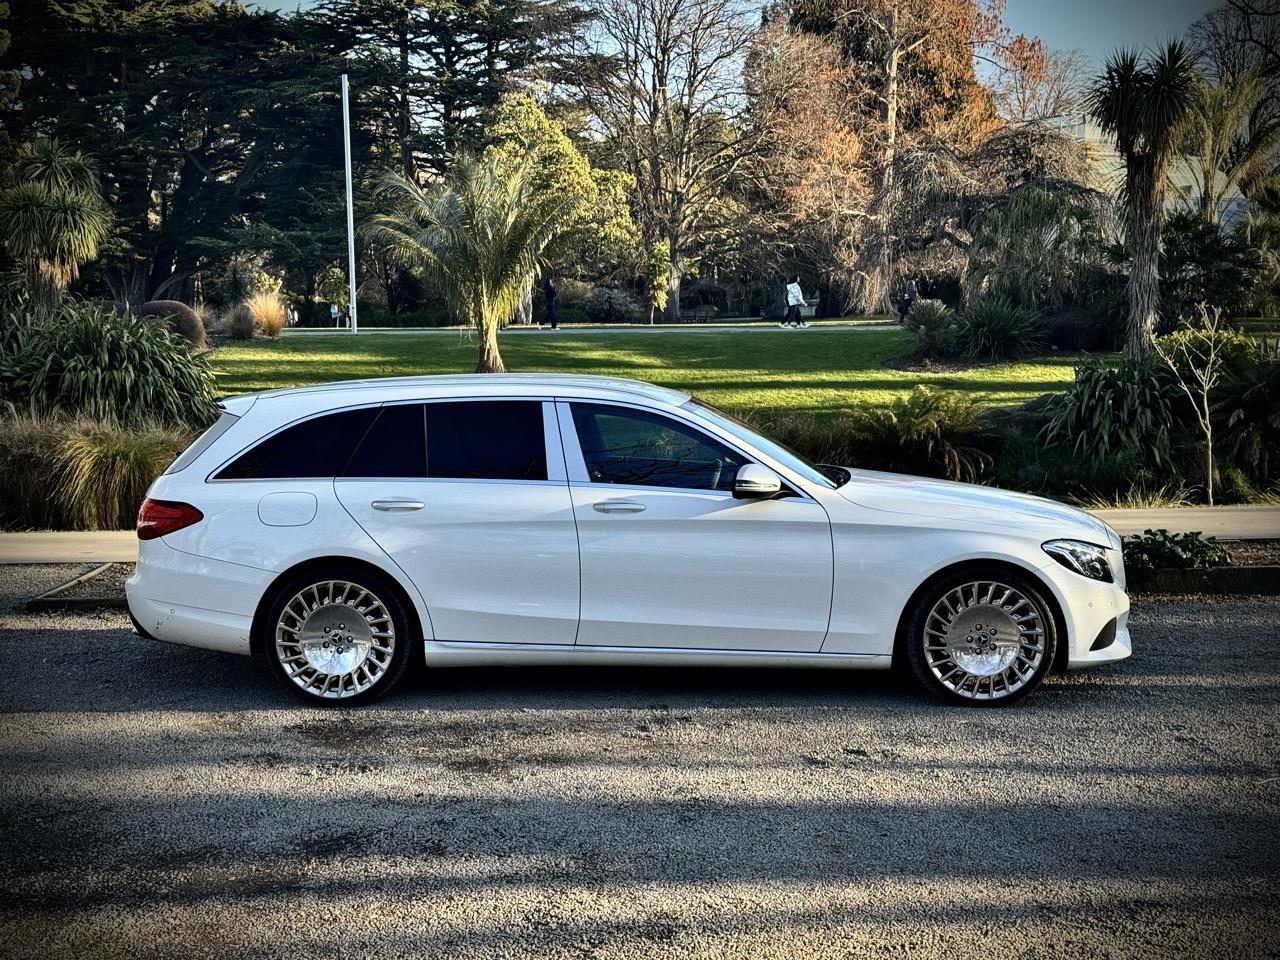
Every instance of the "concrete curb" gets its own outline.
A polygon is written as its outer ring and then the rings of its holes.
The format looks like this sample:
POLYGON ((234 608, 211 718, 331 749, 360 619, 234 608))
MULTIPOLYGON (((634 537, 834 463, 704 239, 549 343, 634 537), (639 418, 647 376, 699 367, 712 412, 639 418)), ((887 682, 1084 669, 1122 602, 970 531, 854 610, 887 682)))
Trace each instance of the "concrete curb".
POLYGON ((1128 587, 1131 592, 1155 594, 1202 594, 1280 596, 1280 565, 1206 568, 1208 569, 1163 569, 1142 573, 1130 573, 1128 587))

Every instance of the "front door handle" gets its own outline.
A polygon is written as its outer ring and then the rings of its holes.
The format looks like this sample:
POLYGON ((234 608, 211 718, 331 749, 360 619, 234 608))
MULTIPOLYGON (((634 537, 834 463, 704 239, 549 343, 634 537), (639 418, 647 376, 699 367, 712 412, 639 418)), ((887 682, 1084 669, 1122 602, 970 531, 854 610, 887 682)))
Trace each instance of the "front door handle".
POLYGON ((605 513, 636 513, 644 511, 646 508, 645 504, 631 501, 614 500, 612 501, 601 501, 593 503, 593 509, 598 512, 605 513))
POLYGON ((372 508, 379 511, 388 512, 405 512, 423 509, 426 505, 422 501, 410 499, 379 499, 371 502, 372 508))

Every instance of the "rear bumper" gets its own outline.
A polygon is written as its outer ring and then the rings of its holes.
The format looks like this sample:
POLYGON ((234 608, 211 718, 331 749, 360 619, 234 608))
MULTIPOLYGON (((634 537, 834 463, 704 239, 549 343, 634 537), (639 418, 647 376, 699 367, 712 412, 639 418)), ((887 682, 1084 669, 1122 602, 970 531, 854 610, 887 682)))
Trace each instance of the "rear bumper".
POLYGON ((170 548, 162 539, 140 542, 138 566, 126 582, 126 596, 131 617, 138 634, 151 639, 245 655, 250 654, 250 635, 254 612, 272 577, 271 573, 237 564, 198 557, 170 548))

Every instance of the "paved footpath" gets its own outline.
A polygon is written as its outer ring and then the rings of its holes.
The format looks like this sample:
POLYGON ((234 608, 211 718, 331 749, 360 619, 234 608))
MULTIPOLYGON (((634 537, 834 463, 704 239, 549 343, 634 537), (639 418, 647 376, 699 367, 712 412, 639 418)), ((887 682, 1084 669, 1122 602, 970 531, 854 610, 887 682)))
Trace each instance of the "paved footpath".
MULTIPOLYGON (((1197 531, 1226 540, 1280 539, 1280 506, 1231 506, 1227 507, 1200 507, 1140 510, 1091 510, 1124 535, 1141 533, 1145 529, 1163 528, 1175 532, 1197 531)), ((76 562, 135 562, 137 554, 137 542, 133 531, 100 531, 96 532, 60 532, 0 533, 0 564, 30 564, 76 562)))
MULTIPOLYGON (((561 333, 576 335, 661 334, 711 332, 780 332, 779 326, 773 322, 746 321, 740 324, 731 322, 708 324, 695 323, 640 325, 617 324, 606 326, 575 325, 562 327, 555 331, 535 326, 508 326, 501 331, 501 337, 533 335, 557 336, 561 333)), ((886 331, 903 329, 899 323, 874 321, 816 322, 803 329, 787 328, 786 332, 795 334, 840 331, 886 331)), ((473 328, 455 326, 438 328, 361 328, 357 335, 443 335, 468 336, 474 333, 473 328)), ((301 337, 346 335, 351 332, 346 328, 304 328, 296 327, 282 331, 282 337, 301 337)))

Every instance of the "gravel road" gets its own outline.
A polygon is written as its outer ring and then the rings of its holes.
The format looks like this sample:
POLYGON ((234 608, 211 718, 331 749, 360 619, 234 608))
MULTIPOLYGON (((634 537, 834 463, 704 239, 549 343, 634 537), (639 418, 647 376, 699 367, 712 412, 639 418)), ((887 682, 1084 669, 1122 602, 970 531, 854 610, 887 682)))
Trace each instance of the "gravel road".
POLYGON ((885 675, 695 670, 466 670, 419 676, 375 708, 341 713, 299 708, 251 660, 139 640, 120 613, 27 615, 11 605, 67 576, 65 567, 0 567, 0 793, 7 839, 0 847, 0 957, 597 957, 601 958, 933 956, 1029 957, 1276 956, 1280 948, 1280 645, 1280 599, 1145 598, 1134 613, 1135 658, 1111 668, 1052 680, 1020 707, 996 712, 941 707, 885 675))

